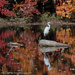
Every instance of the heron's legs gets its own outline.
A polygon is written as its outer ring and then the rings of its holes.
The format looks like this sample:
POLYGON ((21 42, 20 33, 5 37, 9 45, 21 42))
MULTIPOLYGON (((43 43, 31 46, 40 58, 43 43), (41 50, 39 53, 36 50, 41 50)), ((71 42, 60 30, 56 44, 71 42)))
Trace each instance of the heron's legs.
POLYGON ((47 36, 43 37, 47 40, 49 40, 49 36, 47 36))
POLYGON ((46 36, 44 36, 44 39, 46 39, 46 36))
POLYGON ((49 39, 49 34, 48 36, 48 41, 49 39))

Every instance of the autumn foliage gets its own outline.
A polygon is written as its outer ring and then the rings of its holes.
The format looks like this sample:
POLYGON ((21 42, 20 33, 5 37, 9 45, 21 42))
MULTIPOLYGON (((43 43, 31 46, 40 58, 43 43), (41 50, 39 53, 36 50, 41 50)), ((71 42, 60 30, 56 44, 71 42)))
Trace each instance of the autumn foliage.
POLYGON ((67 0, 69 1, 66 1, 60 4, 60 6, 58 5, 56 5, 56 11, 57 15, 60 15, 62 19, 64 17, 71 19, 69 18, 75 18, 75 1, 73 0, 73 3, 71 0, 67 0))
MULTIPOLYGON (((15 36, 16 32, 17 31, 13 30, 15 31, 7 30, 3 32, 1 32, 0 37, 0 65, 2 65, 2 72, 6 72, 4 71, 10 72, 10 71, 14 72, 20 70, 18 71, 25 72, 31 72, 32 70, 32 68, 35 63, 34 62, 34 58, 36 58, 36 56, 41 57, 39 56, 43 54, 42 53, 38 53, 38 46, 36 40, 40 35, 40 34, 38 31, 35 35, 34 32, 35 31, 26 30, 21 34, 19 38, 15 36), (17 47, 12 50, 9 54, 7 58, 6 55, 10 49, 11 48, 6 45, 9 43, 7 40, 8 37, 10 39, 12 36, 13 42, 16 42, 24 44, 25 47, 17 47), (11 68, 10 69, 10 70, 7 69, 11 68)), ((43 60, 41 59, 39 58, 39 60, 43 60)))
MULTIPOLYGON (((27 30, 25 29, 19 36, 19 37, 16 35, 18 31, 14 30, 5 30, 1 32, 0 33, 0 62, 1 72, 4 73, 7 71, 8 72, 10 72, 15 73, 13 72, 20 73, 18 72, 28 73, 32 75, 36 73, 36 75, 43 75, 47 73, 48 75, 52 74, 53 75, 57 74, 56 75, 62 74, 60 75, 67 75, 69 72, 69 75, 73 74, 72 73, 71 69, 72 71, 72 69, 70 65, 70 61, 71 59, 73 65, 75 62, 75 56, 74 51, 75 53, 75 46, 74 48, 75 40, 74 42, 75 38, 74 35, 75 34, 71 33, 75 31, 69 28, 65 29, 61 28, 60 31, 59 30, 56 34, 56 41, 68 44, 68 45, 73 46, 69 49, 69 53, 68 54, 65 50, 65 53, 63 52, 61 54, 61 61, 56 60, 59 59, 60 55, 60 51, 59 49, 55 51, 51 52, 47 52, 49 53, 47 55, 50 61, 51 65, 51 69, 49 72, 47 66, 45 66, 43 59, 44 58, 44 54, 41 52, 40 51, 37 43, 36 40, 38 40, 39 35, 40 37, 40 32, 36 32, 32 30, 27 30), (11 41, 11 38, 13 42, 17 42, 24 45, 23 47, 16 47, 12 49, 12 50, 6 58, 6 55, 10 49, 10 47, 6 45, 11 41), (59 68, 57 71, 58 66, 59 68), (58 63, 59 65, 59 66, 57 65, 58 63), (66 61, 65 63, 63 62, 66 61)), ((64 49, 62 49, 63 50, 64 52, 64 49)))
MULTIPOLYGON (((0 0, 0 10, 1 14, 8 17, 15 16, 17 16, 15 15, 20 13, 22 15, 27 17, 28 16, 33 16, 33 14, 37 14, 37 15, 41 14, 37 8, 36 9, 37 3, 38 2, 41 0, 35 0, 37 1, 33 0, 27 0, 23 1, 25 0, 19 1, 15 2, 17 1, 13 1, 16 3, 12 3, 11 1, 7 0, 9 1, 4 0, 0 0), (10 2, 11 2, 12 7, 9 7, 10 2), (8 9, 6 8, 5 4, 6 5, 8 6, 8 9), (12 8, 11 12, 10 10, 7 10, 9 9, 12 8)), ((49 0, 44 0, 42 1, 40 2, 47 2, 49 0)), ((19 14, 19 16, 20 16, 20 15, 19 14)))
POLYGON ((75 37, 74 32, 75 30, 73 28, 73 30, 69 28, 65 30, 66 29, 61 28, 61 30, 57 32, 56 36, 56 40, 69 45, 71 48, 69 50, 70 54, 66 53, 62 53, 63 56, 65 56, 65 58, 69 58, 72 62, 73 63, 75 63, 75 46, 74 48, 75 42, 75 37))
POLYGON ((34 6, 38 5, 37 4, 37 1, 34 1, 34 2, 31 0, 25 0, 25 2, 21 4, 12 5, 14 6, 13 10, 18 10, 19 7, 20 9, 19 10, 23 12, 22 14, 26 16, 29 16, 30 14, 30 16, 34 14, 32 13, 36 13, 38 16, 40 13, 34 6))
POLYGON ((0 0, 0 10, 1 14, 8 17, 15 16, 17 14, 15 13, 12 11, 11 11, 4 7, 4 5, 8 5, 9 4, 8 1, 4 0, 0 0))

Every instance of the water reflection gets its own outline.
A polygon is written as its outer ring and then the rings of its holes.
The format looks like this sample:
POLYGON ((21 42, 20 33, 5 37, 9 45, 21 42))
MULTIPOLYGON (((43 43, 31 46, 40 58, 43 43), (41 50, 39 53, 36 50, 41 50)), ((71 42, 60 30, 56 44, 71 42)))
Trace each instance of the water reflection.
MULTIPOLYGON (((28 75, 71 75, 75 74, 75 37, 74 33, 75 28, 71 29, 68 30, 68 27, 65 31, 62 27, 59 32, 59 29, 58 32, 56 34, 56 41, 68 44, 69 46, 70 44, 70 48, 68 50, 66 47, 66 49, 59 47, 55 47, 49 48, 51 47, 44 48, 46 47, 40 48, 39 48, 37 43, 36 40, 37 38, 38 40, 39 34, 40 33, 35 33, 35 32, 30 30, 26 30, 22 33, 21 33, 19 37, 16 37, 15 32, 16 34, 16 30, 12 31, 14 30, 7 30, 3 32, 0 32, 1 33, 0 36, 0 74, 2 74, 2 72, 12 72, 12 73, 16 72, 16 73, 20 71, 22 73, 26 73, 28 75), (9 54, 9 58, 6 58, 5 55, 9 52, 10 48, 11 47, 7 47, 7 44, 12 41, 13 42, 18 42, 25 45, 25 47, 17 47, 13 48, 13 49, 9 54), (45 65, 48 65, 46 66, 45 67, 44 69, 44 64, 45 65), (8 34, 9 33, 11 34, 8 34)), ((16 75, 15 73, 14 75, 16 75)))
POLYGON ((48 68, 49 71, 51 69, 51 65, 49 60, 47 56, 46 57, 46 53, 44 53, 44 62, 45 64, 48 68))
MULTIPOLYGON (((39 47, 39 50, 42 52, 51 52, 55 51, 59 49, 59 50, 63 48, 63 49, 68 47, 39 47)), ((61 50, 61 54, 63 51, 64 50, 61 50)))
POLYGON ((40 48, 39 46, 40 51, 44 54, 44 62, 45 64, 48 68, 49 71, 51 68, 51 63, 52 65, 55 61, 56 59, 57 63, 56 66, 57 64, 57 70, 59 70, 59 68, 61 61, 61 53, 63 53, 66 47, 42 47, 40 48), (51 61, 51 62, 50 64, 49 57, 51 61))

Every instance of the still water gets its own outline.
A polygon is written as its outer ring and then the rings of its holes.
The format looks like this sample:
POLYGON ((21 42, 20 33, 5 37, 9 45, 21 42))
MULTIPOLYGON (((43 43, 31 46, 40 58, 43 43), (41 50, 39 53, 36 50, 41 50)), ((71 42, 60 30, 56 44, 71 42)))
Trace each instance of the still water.
POLYGON ((69 48, 62 48, 58 49, 56 47, 53 51, 52 48, 48 47, 44 48, 45 49, 44 51, 46 52, 43 52, 41 51, 39 46, 38 43, 40 39, 44 39, 44 38, 39 31, 37 32, 36 32, 32 30, 26 30, 28 29, 24 30, 23 28, 2 28, 0 31, 0 75, 9 75, 7 74, 12 75, 10 74, 15 75, 75 75, 75 27, 70 26, 64 27, 64 26, 57 29, 55 33, 53 33, 50 31, 49 37, 45 38, 48 40, 52 40, 57 41, 57 42, 66 44, 70 46, 69 48), (54 37, 52 37, 53 34, 54 37), (38 37, 42 36, 41 37, 41 38, 38 37), (51 39, 50 37, 51 36, 51 39))

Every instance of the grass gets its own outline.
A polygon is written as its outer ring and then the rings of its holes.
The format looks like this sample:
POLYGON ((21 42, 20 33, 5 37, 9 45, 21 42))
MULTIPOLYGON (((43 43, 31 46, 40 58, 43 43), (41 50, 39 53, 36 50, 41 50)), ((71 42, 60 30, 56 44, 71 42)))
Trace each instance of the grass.
POLYGON ((59 18, 61 17, 57 15, 57 17, 55 13, 51 14, 50 12, 45 12, 47 13, 42 14, 40 18, 41 21, 44 22, 53 21, 57 21, 61 22, 62 20, 59 18))

